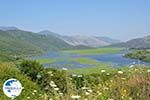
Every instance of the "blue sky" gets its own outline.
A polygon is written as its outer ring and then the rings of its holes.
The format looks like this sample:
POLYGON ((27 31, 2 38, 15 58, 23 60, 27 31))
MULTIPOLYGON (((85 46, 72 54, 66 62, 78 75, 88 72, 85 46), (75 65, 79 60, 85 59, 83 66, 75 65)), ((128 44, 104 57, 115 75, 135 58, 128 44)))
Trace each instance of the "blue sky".
POLYGON ((0 26, 15 26, 22 29, 37 32, 43 30, 48 30, 53 31, 57 33, 68 35, 86 35, 105 36, 117 39, 123 40, 127 40, 138 37, 142 37, 148 35, 150 35, 150 0, 0 0, 0 26))

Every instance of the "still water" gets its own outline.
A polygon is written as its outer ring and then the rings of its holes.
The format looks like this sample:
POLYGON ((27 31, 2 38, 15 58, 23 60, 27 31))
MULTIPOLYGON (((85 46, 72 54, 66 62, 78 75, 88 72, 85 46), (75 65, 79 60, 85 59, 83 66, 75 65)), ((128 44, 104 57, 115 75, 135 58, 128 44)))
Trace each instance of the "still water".
POLYGON ((134 59, 126 58, 123 56, 127 53, 131 51, 123 50, 125 51, 121 51, 117 53, 102 54, 92 55, 84 55, 76 54, 72 54, 56 51, 50 51, 47 53, 40 56, 33 58, 36 59, 41 59, 45 58, 56 59, 64 59, 66 60, 62 60, 54 63, 45 63, 44 65, 45 67, 49 67, 51 66, 56 68, 60 68, 68 66, 70 69, 70 67, 73 68, 79 68, 90 67, 93 65, 87 64, 81 64, 77 62, 69 61, 69 59, 74 58, 88 58, 99 61, 99 62, 108 63, 113 67, 129 66, 131 65, 140 64, 150 66, 150 62, 145 62, 138 60, 134 59))

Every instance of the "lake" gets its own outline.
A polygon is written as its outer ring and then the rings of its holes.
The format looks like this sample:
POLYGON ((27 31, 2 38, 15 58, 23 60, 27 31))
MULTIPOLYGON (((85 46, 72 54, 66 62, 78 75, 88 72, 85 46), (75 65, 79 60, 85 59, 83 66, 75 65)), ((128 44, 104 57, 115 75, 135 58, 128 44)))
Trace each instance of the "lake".
POLYGON ((117 67, 128 66, 138 64, 147 65, 145 66, 150 66, 150 62, 144 62, 139 60, 127 58, 123 57, 123 55, 131 51, 126 50, 122 50, 122 51, 115 53, 99 54, 87 55, 71 53, 66 53, 59 51, 50 51, 47 53, 37 57, 32 58, 37 60, 40 59, 55 59, 55 61, 47 62, 43 63, 44 66, 47 67, 64 68, 62 67, 73 68, 79 68, 92 67, 96 65, 92 63, 92 64, 86 63, 89 61, 83 63, 80 61, 76 61, 73 59, 81 59, 79 58, 85 59, 89 59, 87 60, 91 59, 89 60, 94 61, 101 63, 107 63, 111 65, 113 67, 117 67))
POLYGON ((110 54, 104 54, 96 55, 88 56, 91 58, 99 61, 102 62, 110 63, 112 66, 117 67, 124 66, 128 66, 132 65, 139 64, 150 66, 150 62, 144 62, 137 59, 135 59, 125 58, 124 55, 128 52, 130 51, 121 51, 121 52, 110 54))

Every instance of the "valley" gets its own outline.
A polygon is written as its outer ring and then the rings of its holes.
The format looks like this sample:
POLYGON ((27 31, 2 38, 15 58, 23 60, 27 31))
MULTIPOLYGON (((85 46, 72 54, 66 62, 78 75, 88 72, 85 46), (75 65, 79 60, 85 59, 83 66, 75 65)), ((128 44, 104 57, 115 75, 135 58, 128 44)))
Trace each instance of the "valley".
MULTIPOLYGON (((140 78, 143 78, 142 82, 147 89, 149 86, 147 76, 149 76, 150 70, 150 62, 144 59, 149 57, 149 51, 140 53, 136 51, 137 49, 132 50, 132 48, 126 46, 118 45, 119 41, 115 41, 109 38, 98 38, 102 41, 109 41, 110 45, 102 44, 94 45, 95 40, 96 37, 92 37, 93 44, 90 43, 86 44, 87 38, 85 35, 85 39, 72 37, 71 39, 76 39, 74 40, 68 40, 69 37, 62 38, 60 35, 53 33, 50 34, 48 30, 46 33, 37 33, 26 31, 21 30, 17 28, 12 27, 10 28, 6 28, 0 31, 0 71, 1 73, 0 78, 1 82, 5 80, 9 78, 16 78, 20 80, 24 87, 23 92, 16 100, 22 100, 22 98, 26 100, 35 100, 33 99, 42 100, 47 100, 51 99, 62 100, 71 100, 75 98, 78 100, 82 100, 86 98, 90 100, 106 100, 112 98, 119 100, 122 96, 123 93, 123 100, 127 100, 130 98, 136 98, 136 100, 140 100, 143 98, 148 99, 148 92, 144 92, 143 85, 138 86, 138 90, 133 89, 132 84, 140 85, 137 82, 133 83, 140 78), (124 95, 123 89, 129 93, 124 95), (131 56, 131 58, 125 57, 125 55, 131 56), (139 55, 145 58, 139 59, 139 55), (140 93, 142 95, 136 95, 140 93), (116 43, 117 47, 114 43, 116 43)), ((0 96, 0 100, 7 100, 6 95, 0 96)), ((88 37, 89 41, 92 39, 88 37)), ((145 49, 144 43, 144 47, 140 49, 145 49)), ((2 82, 0 85, 2 87, 2 82)), ((0 92, 2 95, 2 90, 0 92)))
POLYGON ((150 0, 0 0, 0 100, 150 100, 150 0))

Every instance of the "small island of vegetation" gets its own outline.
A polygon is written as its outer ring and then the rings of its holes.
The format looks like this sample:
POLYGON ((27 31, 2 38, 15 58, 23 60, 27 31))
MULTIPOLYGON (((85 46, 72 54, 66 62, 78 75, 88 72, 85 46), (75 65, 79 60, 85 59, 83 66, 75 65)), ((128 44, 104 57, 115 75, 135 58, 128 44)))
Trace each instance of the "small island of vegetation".
POLYGON ((150 51, 148 50, 137 50, 135 51, 134 51, 125 55, 125 57, 131 58, 134 59, 138 59, 143 61, 150 62, 150 51))

